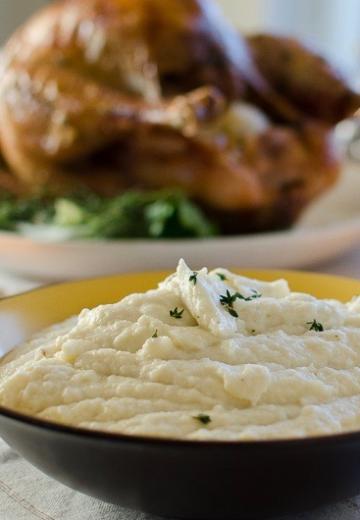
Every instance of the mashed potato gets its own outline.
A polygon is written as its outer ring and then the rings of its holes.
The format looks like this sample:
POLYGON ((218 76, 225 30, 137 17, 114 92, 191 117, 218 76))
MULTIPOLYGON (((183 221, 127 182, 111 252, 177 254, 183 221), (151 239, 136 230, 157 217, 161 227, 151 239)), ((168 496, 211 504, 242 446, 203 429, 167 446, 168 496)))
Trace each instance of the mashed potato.
POLYGON ((132 294, 118 303, 81 311, 79 316, 43 332, 8 355, 0 365, 0 402, 3 406, 44 419, 87 428, 130 434, 201 440, 239 440, 305 437, 360 429, 360 298, 346 304, 331 300, 319 300, 307 294, 292 293, 284 280, 268 283, 238 276, 224 269, 193 271, 181 260, 176 272, 155 289, 143 294, 132 294))

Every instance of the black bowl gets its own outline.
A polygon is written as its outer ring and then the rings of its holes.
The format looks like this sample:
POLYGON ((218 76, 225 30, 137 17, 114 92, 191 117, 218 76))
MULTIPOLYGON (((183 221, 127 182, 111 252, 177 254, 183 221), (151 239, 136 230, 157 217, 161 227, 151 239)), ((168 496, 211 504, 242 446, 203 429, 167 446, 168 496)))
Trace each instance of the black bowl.
POLYGON ((63 426, 31 418, 0 407, 0 434, 8 444, 46 474, 75 489, 104 501, 162 516, 190 519, 260 519, 288 513, 300 512, 356 495, 360 490, 360 433, 355 433, 301 440, 246 442, 193 442, 124 436, 63 426))

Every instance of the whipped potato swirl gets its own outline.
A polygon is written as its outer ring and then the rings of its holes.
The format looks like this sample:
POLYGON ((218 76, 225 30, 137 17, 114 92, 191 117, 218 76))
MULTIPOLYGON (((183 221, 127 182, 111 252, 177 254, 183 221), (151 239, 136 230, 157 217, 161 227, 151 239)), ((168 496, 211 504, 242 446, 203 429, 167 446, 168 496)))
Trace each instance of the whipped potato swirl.
POLYGON ((236 275, 224 269, 193 271, 181 260, 176 272, 152 290, 142 294, 132 294, 117 303, 84 310, 78 316, 44 331, 6 356, 0 366, 0 405, 41 418, 70 425, 125 434, 201 440, 252 440, 305 437, 360 429, 360 298, 355 298, 347 305, 334 300, 320 300, 307 294, 291 292, 285 279, 269 283, 236 275))

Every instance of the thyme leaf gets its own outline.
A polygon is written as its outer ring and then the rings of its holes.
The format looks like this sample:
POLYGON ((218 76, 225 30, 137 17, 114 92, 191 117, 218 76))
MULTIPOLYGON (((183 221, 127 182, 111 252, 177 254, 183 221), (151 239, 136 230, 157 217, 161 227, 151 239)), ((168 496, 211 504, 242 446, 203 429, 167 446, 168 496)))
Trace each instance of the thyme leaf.
POLYGON ((315 319, 311 322, 307 322, 307 325, 310 325, 310 329, 308 330, 318 332, 323 332, 324 330, 324 328, 322 324, 315 319))
POLYGON ((193 283, 194 287, 196 285, 197 281, 197 279, 198 273, 194 272, 193 273, 189 278, 189 282, 193 283))
POLYGON ((231 308, 232 308, 234 303, 239 296, 239 293, 237 293, 231 294, 229 290, 227 290, 225 295, 220 295, 220 301, 221 305, 230 307, 231 308))
POLYGON ((259 298, 262 297, 262 294, 258 293, 256 290, 252 290, 253 294, 251 296, 245 297, 241 294, 240 293, 236 293, 239 299, 243 300, 244 301, 251 301, 259 298))
POLYGON ((175 307, 175 309, 169 311, 170 316, 176 319, 181 319, 184 312, 184 309, 180 310, 179 311, 178 307, 175 307))
POLYGON ((208 425, 211 421, 211 417, 208 415, 200 413, 198 416, 193 417, 194 419, 199 421, 200 422, 205 425, 208 425))
POLYGON ((235 318, 238 318, 239 316, 235 309, 234 309, 230 307, 227 308, 227 309, 230 315, 235 318))

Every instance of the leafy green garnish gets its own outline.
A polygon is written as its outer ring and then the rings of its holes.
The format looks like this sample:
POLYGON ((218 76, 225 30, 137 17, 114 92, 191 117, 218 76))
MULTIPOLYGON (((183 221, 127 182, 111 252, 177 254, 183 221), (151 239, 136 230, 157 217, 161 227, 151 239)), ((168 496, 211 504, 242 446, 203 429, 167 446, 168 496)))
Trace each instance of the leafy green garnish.
POLYGON ((80 204, 76 201, 70 199, 62 198, 54 201, 54 208, 55 212, 53 220, 56 225, 65 227, 78 226, 83 224, 87 220, 87 216, 85 208, 82 208, 80 204))
POLYGON ((208 237, 216 234, 216 229, 207 219, 199 208, 178 191, 163 191, 146 192, 138 191, 128 191, 122 195, 111 198, 105 198, 89 193, 84 193, 60 198, 36 197, 26 200, 18 200, 13 197, 3 197, 0 201, 0 229, 17 231, 19 224, 44 224, 70 230, 74 238, 148 238, 152 239, 167 238, 175 238, 208 237))
POLYGON ((208 425, 211 421, 211 417, 209 415, 203 414, 202 413, 197 416, 193 417, 194 419, 199 421, 200 422, 205 425, 208 425))
POLYGON ((307 325, 310 325, 310 331, 323 332, 324 330, 324 328, 322 324, 315 319, 311 322, 307 322, 307 325))
POLYGON ((227 279, 225 275, 221 273, 216 273, 216 274, 219 278, 220 280, 225 281, 227 279))
POLYGON ((157 338, 158 336, 158 331, 157 328, 152 336, 152 338, 157 338))
POLYGON ((54 209, 46 198, 35 197, 25 200, 17 200, 12 197, 4 196, 0 198, 0 229, 11 231, 16 230, 17 225, 22 222, 32 222, 35 224, 45 223, 52 219, 54 215, 54 209))
POLYGON ((180 310, 178 310, 178 307, 175 307, 175 309, 169 311, 170 316, 176 319, 181 319, 184 312, 184 309, 180 310))

